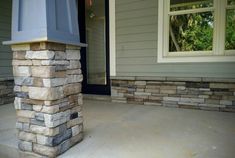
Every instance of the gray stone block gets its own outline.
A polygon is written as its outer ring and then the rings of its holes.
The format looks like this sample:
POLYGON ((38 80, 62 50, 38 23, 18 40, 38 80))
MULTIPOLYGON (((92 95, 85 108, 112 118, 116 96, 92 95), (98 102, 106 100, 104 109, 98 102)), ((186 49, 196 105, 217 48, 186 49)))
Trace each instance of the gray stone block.
POLYGON ((43 121, 38 120, 34 119, 31 119, 30 121, 32 125, 45 126, 45 122, 43 121))
POLYGON ((71 146, 71 142, 69 138, 68 140, 67 140, 60 144, 58 148, 59 148, 59 154, 61 154, 68 150, 71 146))
POLYGON ((72 131, 73 130, 69 129, 64 132, 60 134, 55 136, 54 138, 53 136, 52 145, 52 146, 56 146, 65 140, 66 140, 72 137, 72 131))
POLYGON ((27 151, 32 152, 32 142, 23 141, 19 141, 18 144, 18 148, 23 151, 27 151))

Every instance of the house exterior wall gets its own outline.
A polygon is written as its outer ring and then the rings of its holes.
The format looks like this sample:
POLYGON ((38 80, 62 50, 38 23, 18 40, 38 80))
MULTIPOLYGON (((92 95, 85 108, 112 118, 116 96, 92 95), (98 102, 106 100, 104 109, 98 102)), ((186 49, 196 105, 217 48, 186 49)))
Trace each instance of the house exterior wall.
POLYGON ((158 0, 116 0, 116 64, 116 72, 117 76, 166 76, 189 77, 208 77, 231 78, 235 78, 235 62, 230 62, 224 63, 220 62, 208 63, 157 63, 157 42, 158 32, 157 34, 158 26, 158 0))
POLYGON ((11 33, 11 11, 12 1, 10 0, 3 0, 5 1, 0 1, 0 105, 9 103, 13 102, 14 98, 13 90, 14 84, 14 82, 12 76, 12 65, 11 67, 12 54, 10 46, 2 45, 2 42, 10 39, 11 33))
POLYGON ((115 4, 116 32, 116 76, 111 77, 111 93, 113 102, 131 103, 149 105, 186 108, 223 111, 235 112, 235 62, 226 62, 178 63, 157 63, 158 37, 158 0, 116 0, 115 4))
POLYGON ((10 46, 2 45, 2 42, 10 39, 11 35, 11 0, 3 0, 5 1, 0 1, 0 78, 12 77, 12 69, 11 65, 12 55, 11 51, 10 46))

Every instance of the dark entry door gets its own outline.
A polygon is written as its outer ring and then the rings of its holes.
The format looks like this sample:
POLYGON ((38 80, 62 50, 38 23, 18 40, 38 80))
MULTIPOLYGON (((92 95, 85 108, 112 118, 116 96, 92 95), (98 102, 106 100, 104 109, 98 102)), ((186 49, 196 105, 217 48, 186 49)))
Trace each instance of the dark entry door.
POLYGON ((88 48, 82 48, 81 53, 81 57, 82 69, 84 78, 83 83, 83 87, 82 89, 83 93, 92 94, 103 94, 110 95, 110 89, 109 66, 109 23, 108 18, 109 20, 108 13, 109 13, 108 8, 108 0, 78 0, 79 27, 80 27, 81 42, 88 43, 88 48))

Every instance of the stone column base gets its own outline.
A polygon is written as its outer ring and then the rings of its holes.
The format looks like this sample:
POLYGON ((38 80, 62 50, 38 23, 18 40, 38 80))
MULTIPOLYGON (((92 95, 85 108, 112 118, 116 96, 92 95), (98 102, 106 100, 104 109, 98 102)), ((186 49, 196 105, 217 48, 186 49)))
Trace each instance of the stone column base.
POLYGON ((17 121, 16 126, 18 130, 18 136, 19 142, 18 146, 21 151, 35 156, 36 155, 40 157, 55 157, 64 152, 77 143, 82 140, 83 136, 82 96, 81 91, 81 84, 83 77, 81 73, 80 54, 80 47, 54 43, 40 42, 42 43, 36 43, 12 46, 13 54, 13 61, 12 61, 15 85, 15 92, 16 96, 14 101, 17 117, 17 121))

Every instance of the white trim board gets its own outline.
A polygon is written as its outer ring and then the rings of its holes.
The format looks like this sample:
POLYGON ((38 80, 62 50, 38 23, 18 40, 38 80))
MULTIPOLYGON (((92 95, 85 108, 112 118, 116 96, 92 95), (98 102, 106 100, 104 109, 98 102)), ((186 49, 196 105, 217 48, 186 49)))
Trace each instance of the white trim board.
POLYGON ((110 76, 116 76, 116 35, 115 20, 116 20, 115 17, 116 16, 115 13, 115 0, 109 0, 109 41, 110 51, 109 49, 110 55, 110 76))

